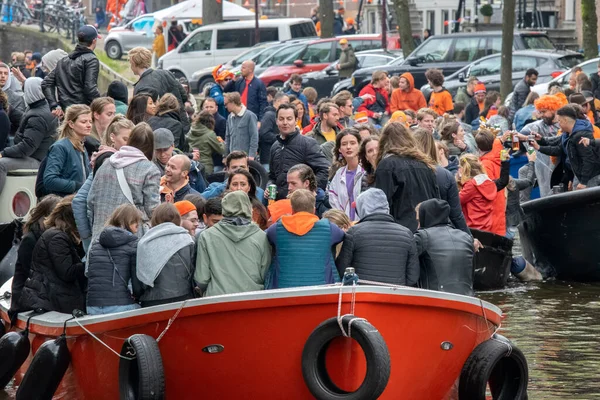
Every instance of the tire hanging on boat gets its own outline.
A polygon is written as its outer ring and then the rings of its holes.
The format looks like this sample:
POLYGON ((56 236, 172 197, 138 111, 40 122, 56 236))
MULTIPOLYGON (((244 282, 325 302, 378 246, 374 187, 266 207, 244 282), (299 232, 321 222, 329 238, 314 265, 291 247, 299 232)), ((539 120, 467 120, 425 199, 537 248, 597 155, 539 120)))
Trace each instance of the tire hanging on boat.
POLYGON ((70 353, 67 346, 66 336, 62 335, 54 340, 50 340, 43 343, 36 352, 29 367, 26 372, 22 381, 18 388, 16 395, 16 400, 27 400, 31 399, 42 400, 51 400, 59 385, 70 363, 71 359, 70 353))
MULTIPOLYGON (((305 382, 312 395, 318 400, 361 400, 376 399, 382 394, 386 387, 390 376, 391 363, 388 348, 383 338, 377 329, 366 320, 355 320, 351 326, 351 336, 360 346, 364 353, 367 367, 364 381, 355 392, 347 392, 337 387, 330 378, 326 368, 326 357, 328 346, 335 338, 343 337, 337 318, 333 317, 321 323, 310 335, 304 347, 302 357, 302 370, 305 382)), ((347 332, 349 322, 357 317, 351 315, 347 315, 342 318, 343 329, 347 332)))
POLYGON ((488 384, 493 398, 497 400, 522 400, 527 398, 528 368, 526 359, 522 352, 507 339, 496 334, 493 338, 479 344, 470 355, 463 367, 459 382, 459 400, 486 400, 486 388, 488 384))
POLYGON ((158 345, 155 339, 150 336, 141 334, 137 334, 128 338, 124 343, 120 354, 125 357, 132 358, 132 360, 120 358, 119 371, 119 388, 121 400, 160 400, 164 399, 165 386, 162 359, 158 345))
POLYGON ((0 338, 0 390, 4 389, 14 376, 17 371, 28 357, 30 350, 30 344, 28 336, 29 332, 27 328, 24 331, 18 332, 11 331, 0 338))

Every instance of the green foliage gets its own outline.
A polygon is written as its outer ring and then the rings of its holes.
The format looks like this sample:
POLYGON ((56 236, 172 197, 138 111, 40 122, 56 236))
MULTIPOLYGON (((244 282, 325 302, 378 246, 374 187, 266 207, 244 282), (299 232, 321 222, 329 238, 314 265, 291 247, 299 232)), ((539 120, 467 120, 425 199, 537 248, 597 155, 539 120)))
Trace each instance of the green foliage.
POLYGON ((494 11, 491 5, 489 4, 485 4, 480 7, 480 10, 479 10, 482 15, 483 16, 487 17, 491 17, 493 15, 494 11))

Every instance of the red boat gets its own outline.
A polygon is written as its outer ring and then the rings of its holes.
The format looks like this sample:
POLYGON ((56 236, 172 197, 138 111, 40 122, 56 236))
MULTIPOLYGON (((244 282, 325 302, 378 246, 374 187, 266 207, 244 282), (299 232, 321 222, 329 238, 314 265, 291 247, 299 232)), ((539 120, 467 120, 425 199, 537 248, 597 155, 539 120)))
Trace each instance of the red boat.
MULTIPOLYGON (((78 317, 52 312, 30 317, 29 312, 20 314, 13 330, 0 338, 0 375, 10 370, 6 346, 28 327, 28 332, 20 335, 32 344, 25 361, 14 374, 18 398, 51 398, 34 396, 46 391, 61 399, 237 399, 446 399, 457 398, 473 400, 483 399, 490 390, 494 399, 526 399, 527 365, 522 353, 508 341, 495 333, 501 322, 501 309, 479 299, 447 293, 410 288, 366 285, 352 286, 331 285, 244 293, 203 298, 114 314, 78 317)), ((0 315, 7 328, 10 299, 0 300, 0 315)), ((10 291, 11 279, 0 290, 0 294, 10 291)), ((17 360, 19 351, 13 349, 12 357, 17 360)))

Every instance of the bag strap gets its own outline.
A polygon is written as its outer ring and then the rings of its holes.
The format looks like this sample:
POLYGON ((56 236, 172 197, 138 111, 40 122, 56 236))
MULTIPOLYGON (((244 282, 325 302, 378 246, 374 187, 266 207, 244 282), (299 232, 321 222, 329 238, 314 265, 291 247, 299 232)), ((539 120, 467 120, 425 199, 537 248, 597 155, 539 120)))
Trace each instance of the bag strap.
POLYGON ((123 170, 122 168, 118 168, 117 170, 116 168, 116 174, 118 179, 119 185, 123 193, 127 199, 131 204, 135 206, 135 204, 133 200, 132 193, 128 184, 126 181, 123 170))

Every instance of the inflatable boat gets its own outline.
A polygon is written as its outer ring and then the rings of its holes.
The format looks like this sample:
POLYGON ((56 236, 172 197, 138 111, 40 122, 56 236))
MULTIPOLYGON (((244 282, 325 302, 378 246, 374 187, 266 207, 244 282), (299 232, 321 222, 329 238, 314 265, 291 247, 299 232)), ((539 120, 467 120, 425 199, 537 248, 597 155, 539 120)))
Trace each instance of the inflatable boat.
POLYGON ((521 240, 525 258, 537 268, 545 277, 556 277, 557 279, 584 282, 600 282, 600 253, 596 248, 600 242, 600 187, 586 189, 557 194, 523 203, 522 207, 526 216, 520 230, 521 240))
POLYGON ((0 380, 4 386, 14 378, 18 399, 46 398, 89 399, 286 399, 459 399, 483 400, 490 391, 495 398, 522 399, 526 396, 528 373, 526 361, 522 353, 506 339, 495 333, 501 323, 501 309, 480 299, 447 293, 396 286, 362 285, 332 285, 243 293, 202 298, 114 314, 86 316, 76 311, 71 315, 49 312, 41 314, 30 312, 19 314, 13 327, 9 329, 10 281, 1 287, 0 314, 6 330, 0 341, 0 380))

